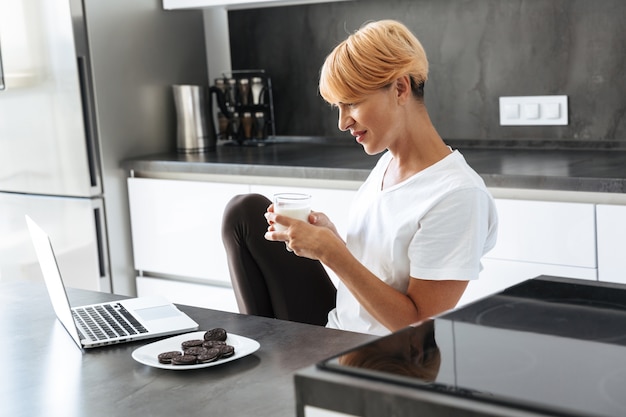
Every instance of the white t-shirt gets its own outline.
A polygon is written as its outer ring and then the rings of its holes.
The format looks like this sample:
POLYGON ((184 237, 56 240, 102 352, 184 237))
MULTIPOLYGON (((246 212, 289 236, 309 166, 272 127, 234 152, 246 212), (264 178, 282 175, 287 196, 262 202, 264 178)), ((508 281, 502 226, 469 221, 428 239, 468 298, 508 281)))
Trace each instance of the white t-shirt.
MULTIPOLYGON (((393 187, 382 190, 383 176, 393 156, 388 152, 384 154, 359 190, 352 204, 346 242, 351 253, 374 274, 389 285, 401 292, 406 292, 411 277, 428 280, 477 280, 481 267, 480 258, 495 245, 497 232, 497 215, 494 202, 482 179, 467 163, 460 152, 454 150, 450 155, 393 187)), ((340 280, 337 293, 337 307, 330 312, 327 327, 380 335, 391 332, 368 313, 340 280)))

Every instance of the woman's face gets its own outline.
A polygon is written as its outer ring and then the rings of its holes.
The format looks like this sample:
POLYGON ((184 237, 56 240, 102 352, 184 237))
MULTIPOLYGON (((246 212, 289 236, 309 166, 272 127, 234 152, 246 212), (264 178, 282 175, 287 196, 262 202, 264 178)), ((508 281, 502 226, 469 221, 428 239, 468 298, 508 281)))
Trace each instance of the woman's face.
POLYGON ((397 116, 398 103, 395 84, 365 96, 361 101, 353 103, 341 103, 337 104, 339 112, 338 126, 341 131, 349 131, 355 138, 357 142, 363 146, 366 153, 372 155, 377 154, 387 149, 392 142, 397 136, 397 132, 399 128, 397 116))

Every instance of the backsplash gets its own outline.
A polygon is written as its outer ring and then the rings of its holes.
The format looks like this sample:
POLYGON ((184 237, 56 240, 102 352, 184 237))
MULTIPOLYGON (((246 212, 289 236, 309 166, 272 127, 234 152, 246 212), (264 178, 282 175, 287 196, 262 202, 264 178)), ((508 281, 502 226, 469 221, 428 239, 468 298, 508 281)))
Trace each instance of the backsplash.
POLYGON ((337 113, 320 98, 317 89, 319 70, 325 57, 336 44, 367 21, 389 18, 400 20, 414 32, 423 44, 429 57, 430 73, 426 88, 426 102, 434 124, 445 139, 495 142, 544 141, 552 143, 569 142, 592 143, 601 147, 624 147, 626 138, 626 0, 355 0, 347 2, 229 11, 232 69, 263 68, 272 77, 277 135, 338 137, 347 135, 337 130, 337 113), (499 126, 499 96, 567 95, 569 104, 569 124, 565 126, 499 126))

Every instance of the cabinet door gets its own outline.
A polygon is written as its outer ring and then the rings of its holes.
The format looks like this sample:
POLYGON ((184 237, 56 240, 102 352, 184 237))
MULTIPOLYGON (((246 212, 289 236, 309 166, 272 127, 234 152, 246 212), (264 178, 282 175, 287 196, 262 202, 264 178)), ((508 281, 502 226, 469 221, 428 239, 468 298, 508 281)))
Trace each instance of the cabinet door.
POLYGON ((221 238, 221 227, 223 211, 227 203, 234 195, 249 192, 249 185, 239 184, 185 181, 142 178, 128 178, 131 226, 135 269, 142 271, 226 282, 231 283, 224 249, 221 238))
POLYGON ((511 286, 532 278, 542 275, 547 275, 592 280, 596 280, 596 268, 584 268, 550 264, 546 264, 484 258, 482 262, 484 268, 481 272, 478 280, 470 281, 466 290, 457 305, 458 307, 503 290, 511 286))
POLYGON ((588 268, 597 268, 596 253, 595 208, 594 204, 497 199, 496 203, 499 217, 499 227, 498 240, 494 249, 487 254, 488 258, 588 268))
POLYGON ((172 302, 178 304, 182 304, 217 310, 239 313, 233 289, 228 287, 199 283, 195 283, 166 279, 147 277, 136 277, 137 295, 142 296, 159 295, 167 297, 172 302))
POLYGON ((596 245, 595 232, 595 209, 593 204, 519 200, 496 199, 499 219, 498 239, 495 247, 482 259, 483 269, 478 280, 470 282, 458 305, 463 305, 497 292, 523 281, 541 275, 548 275, 593 280, 597 279, 596 245))
POLYGON ((597 205, 596 209, 597 221, 598 249, 598 273, 600 281, 606 281, 622 283, 626 283, 626 206, 610 205, 597 205))

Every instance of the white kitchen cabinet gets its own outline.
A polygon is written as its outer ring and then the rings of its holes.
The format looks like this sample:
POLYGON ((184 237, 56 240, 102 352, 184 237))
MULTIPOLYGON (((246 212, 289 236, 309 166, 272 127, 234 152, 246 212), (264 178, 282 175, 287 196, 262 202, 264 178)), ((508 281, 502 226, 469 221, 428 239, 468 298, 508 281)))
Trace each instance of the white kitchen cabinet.
POLYGON ((587 203, 555 202, 506 199, 496 199, 499 221, 498 239, 495 247, 482 259, 483 269, 478 280, 470 282, 458 305, 463 305, 499 291, 525 280, 541 275, 550 275, 593 280, 597 280, 598 264, 596 254, 595 205, 587 203))
POLYGON ((478 280, 470 281, 466 290, 457 304, 457 307, 464 305, 498 292, 528 279, 531 279, 541 275, 547 275, 592 280, 596 280, 596 269, 575 267, 570 266, 496 259, 484 258, 482 262, 484 268, 478 280))
POLYGON ((136 278, 137 292, 137 296, 165 295, 172 303, 181 304, 232 312, 239 313, 234 293, 231 287, 227 286, 208 285, 200 283, 188 282, 159 278, 139 276, 136 278))
MULTIPOLYGON (((234 183, 147 178, 128 178, 128 186, 133 249, 135 269, 142 275, 137 278, 137 295, 162 293, 175 302, 229 311, 237 311, 235 299, 221 236, 221 227, 224 208, 234 195, 255 192, 265 195, 271 199, 272 195, 279 192, 307 192, 313 196, 313 210, 324 212, 332 219, 340 233, 345 236, 349 206, 355 191, 351 190, 311 187, 234 183)), ((332 279, 336 281, 336 277, 329 271, 332 279)))
POLYGON ((595 205, 586 203, 554 202, 501 199, 496 199, 499 221, 498 241, 495 248, 486 256, 495 259, 502 259, 597 269, 595 227, 595 205))
POLYGON ((620 205, 596 205, 596 213, 598 245, 598 279, 602 281, 622 283, 626 283, 626 206, 620 205))
MULTIPOLYGON (((151 286, 161 291, 165 290, 182 303, 207 306, 211 308, 232 309, 234 298, 221 236, 221 226, 224 207, 234 195, 255 192, 271 197, 277 192, 306 192, 312 195, 312 210, 325 212, 335 224, 340 234, 345 237, 349 211, 357 186, 333 188, 334 182, 312 184, 253 178, 248 182, 245 178, 232 182, 199 181, 145 178, 129 178, 129 194, 135 267, 143 276, 137 287, 145 291, 151 286), (200 300, 190 300, 188 292, 195 292, 189 285, 199 285, 200 300), (203 300, 221 298, 228 301, 230 307, 207 303, 203 300), (156 277, 169 282, 145 281, 156 277)), ((596 205, 591 203, 555 202, 498 198, 496 202, 499 218, 499 234, 496 247, 483 258, 483 269, 478 280, 471 282, 458 305, 462 305, 539 275, 551 275, 594 280, 598 279, 598 260, 596 256, 596 205)), ((620 281, 619 268, 625 266, 615 248, 625 248, 626 224, 626 206, 608 206, 598 209, 598 248, 601 266, 605 272, 602 280, 620 281)), ((337 279, 329 269, 329 274, 336 284, 337 279)))
POLYGON ((128 183, 131 225, 135 269, 142 272, 171 275, 204 280, 230 283, 230 279, 221 234, 222 217, 225 206, 234 195, 249 192, 249 186, 245 184, 221 183, 143 178, 129 178, 128 183))

